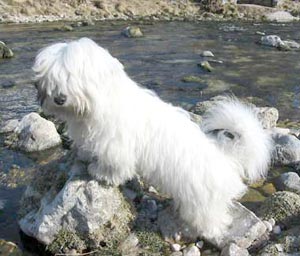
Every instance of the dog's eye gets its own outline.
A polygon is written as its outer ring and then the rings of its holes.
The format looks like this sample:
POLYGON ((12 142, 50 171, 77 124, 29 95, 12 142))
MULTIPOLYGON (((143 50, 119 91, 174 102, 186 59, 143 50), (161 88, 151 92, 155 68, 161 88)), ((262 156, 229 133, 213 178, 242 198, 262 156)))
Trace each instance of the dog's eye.
POLYGON ((67 98, 66 95, 62 94, 57 95, 59 96, 54 97, 54 102, 58 105, 62 105, 66 102, 67 98))

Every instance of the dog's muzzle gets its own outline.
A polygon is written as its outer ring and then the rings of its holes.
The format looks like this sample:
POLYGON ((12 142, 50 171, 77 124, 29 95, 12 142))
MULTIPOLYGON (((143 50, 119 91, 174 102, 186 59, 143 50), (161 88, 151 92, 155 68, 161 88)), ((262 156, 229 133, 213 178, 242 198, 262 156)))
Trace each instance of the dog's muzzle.
POLYGON ((54 97, 54 102, 58 105, 62 105, 66 102, 67 98, 66 95, 62 94, 57 95, 59 96, 54 97))

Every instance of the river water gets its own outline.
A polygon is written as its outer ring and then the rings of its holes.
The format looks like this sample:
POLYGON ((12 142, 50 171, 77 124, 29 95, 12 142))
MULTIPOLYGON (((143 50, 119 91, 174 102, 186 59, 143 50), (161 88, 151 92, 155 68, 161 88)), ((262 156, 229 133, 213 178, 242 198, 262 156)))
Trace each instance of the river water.
MULTIPOLYGON (((99 22, 94 26, 80 27, 70 32, 62 32, 55 29, 63 24, 58 23, 40 24, 0 24, 0 40, 5 42, 14 50, 15 58, 7 60, 0 60, 0 116, 2 121, 21 117, 28 113, 39 109, 36 99, 36 92, 32 83, 32 75, 31 68, 36 54, 39 49, 51 43, 85 37, 90 37, 107 49, 124 64, 126 70, 133 79, 142 85, 155 91, 165 100, 177 104, 188 106, 200 100, 204 100, 224 92, 233 93, 240 97, 251 97, 256 104, 263 106, 273 106, 279 109, 281 119, 300 120, 300 51, 291 51, 285 52, 269 47, 262 46, 256 43, 261 38, 256 32, 279 35, 283 39, 294 40, 300 42, 300 23, 281 24, 259 23, 244 23, 204 22, 199 23, 179 22, 139 24, 146 37, 134 39, 124 37, 119 33, 129 24, 122 22, 99 22), (210 50, 216 56, 210 59, 218 62, 210 62, 213 67, 213 72, 204 71, 196 65, 206 59, 199 55, 203 50, 210 50), (184 83, 181 78, 192 75, 201 77, 201 83, 184 83)), ((16 182, 15 186, 8 186, 0 183, 0 199, 5 201, 4 209, 0 210, 0 237, 12 241, 19 242, 19 232, 16 220, 19 200, 24 190, 24 182, 16 182)), ((15 165, 25 176, 41 162, 37 158, 7 149, 3 144, 4 137, 0 134, 0 174, 8 174, 15 165)))

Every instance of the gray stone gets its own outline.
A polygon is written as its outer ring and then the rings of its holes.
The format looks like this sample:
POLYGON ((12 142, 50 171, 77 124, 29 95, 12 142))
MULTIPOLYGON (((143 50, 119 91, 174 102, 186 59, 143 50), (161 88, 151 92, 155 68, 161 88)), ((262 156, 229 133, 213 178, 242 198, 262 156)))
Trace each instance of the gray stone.
POLYGON ((298 162, 300 159, 300 140, 295 136, 288 134, 277 133, 276 131, 271 133, 271 135, 275 145, 272 158, 273 158, 273 161, 277 164, 290 164, 298 162))
POLYGON ((200 251, 195 245, 191 245, 193 246, 190 246, 184 249, 183 252, 183 256, 200 256, 200 251))
POLYGON ((13 119, 9 120, 3 124, 3 125, 0 129, 0 133, 8 133, 13 132, 16 128, 18 126, 19 122, 17 119, 13 119))
POLYGON ((74 234, 70 237, 85 237, 92 244, 96 246, 103 240, 109 242, 113 241, 118 236, 126 234, 128 230, 128 224, 132 219, 130 208, 117 187, 104 186, 97 181, 91 179, 87 172, 87 166, 79 161, 72 165, 70 177, 68 179, 68 172, 72 161, 65 163, 64 159, 59 163, 53 164, 40 170, 37 177, 33 181, 26 191, 21 202, 21 207, 19 224, 22 231, 29 236, 33 237, 44 244, 49 245, 62 231, 74 234))
POLYGON ((174 243, 176 244, 171 244, 171 250, 174 252, 180 251, 181 247, 181 245, 179 244, 174 243))
POLYGON ((182 256, 183 254, 183 253, 179 251, 180 252, 174 252, 169 256, 182 256))
POLYGON ((279 113, 277 109, 272 107, 259 107, 261 108, 256 108, 258 112, 258 117, 262 124, 265 129, 269 129, 275 127, 276 127, 277 122, 279 117, 279 113))
POLYGON ((288 172, 280 175, 275 181, 275 185, 277 190, 281 190, 294 192, 298 194, 300 194, 300 178, 298 174, 294 172, 288 172))
MULTIPOLYGON (((249 247, 254 240, 259 240, 263 236, 267 229, 264 223, 252 212, 239 203, 236 202, 232 210, 233 221, 226 232, 224 229, 224 236, 217 239, 208 239, 208 241, 217 247, 221 249, 225 246, 232 242, 237 244, 240 247, 244 249, 249 247)), ((172 239, 176 233, 181 233, 182 239, 187 241, 196 240, 197 234, 181 221, 175 212, 171 208, 167 208, 163 211, 159 212, 158 219, 158 225, 161 232, 165 240, 172 240, 172 239)))
MULTIPOLYGON (((300 213, 300 196, 292 192, 284 191, 282 192, 277 192, 272 195, 265 200, 257 211, 258 216, 266 220, 274 218, 277 224, 283 225, 288 228, 300 223, 299 217, 300 213)), ((275 228, 274 226, 273 231, 274 233, 275 228)))
POLYGON ((265 17, 267 21, 278 22, 291 22, 299 19, 295 18, 297 17, 292 16, 289 12, 285 11, 278 11, 271 13, 267 13, 265 16, 265 17))
POLYGON ((122 32, 123 35, 129 38, 134 38, 143 37, 143 34, 140 28, 135 26, 129 26, 125 28, 122 32))
POLYGON ((15 147, 26 152, 32 152, 45 150, 56 146, 61 144, 61 139, 53 123, 43 118, 36 113, 30 113, 22 118, 18 125, 15 129, 14 132, 18 135, 18 139, 15 143, 15 147))
POLYGON ((13 51, 7 46, 4 42, 0 41, 0 59, 12 58, 14 55, 13 51))
POLYGON ((300 48, 300 44, 294 41, 288 40, 284 40, 283 42, 287 47, 292 48, 299 49, 300 48))
POLYGON ((211 72, 213 71, 213 68, 208 61, 203 61, 199 64, 197 65, 202 68, 202 69, 206 71, 211 72))
POLYGON ((284 43, 279 36, 275 35, 265 35, 267 36, 262 36, 260 40, 260 43, 263 45, 274 47, 282 47, 286 45, 284 43))
POLYGON ((137 236, 133 233, 132 233, 120 244, 119 248, 122 254, 122 255, 126 256, 131 256, 138 255, 138 251, 139 251, 138 245, 139 241, 137 236))
POLYGON ((234 243, 230 243, 230 244, 226 246, 222 249, 221 254, 220 256, 248 256, 249 254, 247 249, 243 249, 238 246, 234 243))

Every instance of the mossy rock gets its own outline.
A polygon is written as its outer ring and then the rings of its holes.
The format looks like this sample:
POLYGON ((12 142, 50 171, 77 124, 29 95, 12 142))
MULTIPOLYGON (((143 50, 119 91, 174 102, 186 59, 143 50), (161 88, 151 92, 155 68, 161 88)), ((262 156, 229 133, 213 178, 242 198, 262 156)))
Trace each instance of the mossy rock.
POLYGON ((283 225, 288 228, 294 226, 292 225, 300 224, 300 196, 292 192, 282 191, 284 192, 277 192, 265 200, 264 202, 258 210, 257 215, 263 219, 268 220, 271 218, 274 218, 276 222, 283 225))

